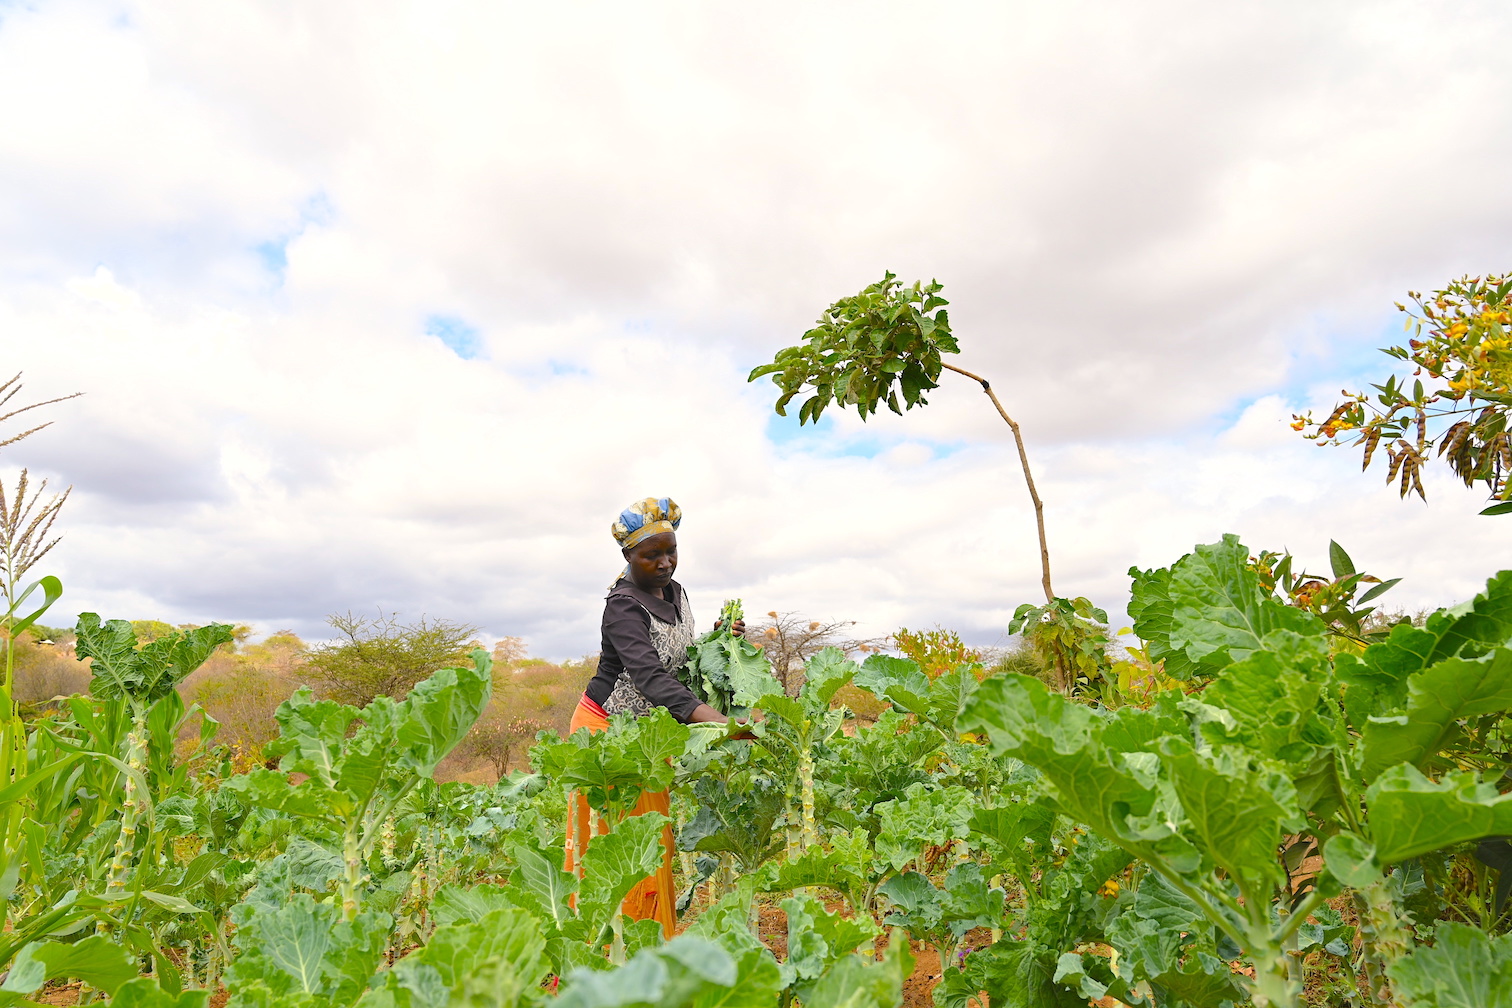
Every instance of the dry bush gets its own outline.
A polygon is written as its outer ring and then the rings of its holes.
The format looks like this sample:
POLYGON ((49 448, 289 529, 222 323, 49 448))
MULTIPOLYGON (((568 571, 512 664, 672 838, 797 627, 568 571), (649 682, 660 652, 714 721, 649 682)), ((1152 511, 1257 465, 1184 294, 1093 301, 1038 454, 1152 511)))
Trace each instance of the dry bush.
POLYGON ((237 748, 246 753, 257 753, 279 733, 273 712, 298 688, 306 652, 304 641, 290 631, 279 631, 257 644, 243 645, 231 651, 232 645, 219 649, 179 687, 187 703, 199 703, 209 715, 222 723, 214 742, 237 748))
POLYGON ((438 779, 473 779, 483 765, 497 779, 526 765, 526 755, 538 731, 550 729, 565 737, 578 702, 597 668, 597 655, 558 664, 529 657, 521 639, 506 637, 494 646, 494 694, 487 709, 469 734, 450 755, 438 774, 438 779))
POLYGON ((505 778, 534 742, 538 733, 549 727, 545 722, 521 715, 509 709, 495 698, 478 721, 453 751, 452 756, 459 768, 470 767, 480 762, 487 762, 495 780, 505 778))
POLYGON ((54 699, 84 692, 91 678, 87 665, 77 660, 71 639, 64 643, 47 643, 24 632, 16 641, 13 698, 24 712, 37 712, 56 705, 51 703, 54 699))
POLYGON ((340 635, 336 641, 310 649, 304 672, 321 695, 354 706, 364 706, 381 694, 401 701, 412 687, 440 668, 466 664, 479 628, 424 616, 414 623, 401 623, 397 615, 380 613, 372 618, 348 614, 331 616, 326 620, 340 635))
POLYGON ((789 696, 796 696, 803 683, 803 667, 811 657, 828 647, 835 647, 848 656, 878 651, 887 638, 857 639, 844 632, 855 625, 854 621, 829 622, 811 619, 797 612, 767 612, 765 621, 748 622, 746 636, 749 641, 762 649, 772 666, 774 673, 789 696))

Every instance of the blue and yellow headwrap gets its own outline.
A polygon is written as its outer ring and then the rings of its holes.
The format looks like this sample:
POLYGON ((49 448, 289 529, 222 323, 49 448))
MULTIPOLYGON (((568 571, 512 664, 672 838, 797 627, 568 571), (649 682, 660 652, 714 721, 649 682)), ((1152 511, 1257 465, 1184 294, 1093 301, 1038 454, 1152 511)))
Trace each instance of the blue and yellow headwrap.
POLYGON ((630 549, 642 541, 657 534, 674 532, 680 525, 682 514, 677 504, 669 498, 647 498, 625 508, 611 527, 612 534, 622 549, 630 549))

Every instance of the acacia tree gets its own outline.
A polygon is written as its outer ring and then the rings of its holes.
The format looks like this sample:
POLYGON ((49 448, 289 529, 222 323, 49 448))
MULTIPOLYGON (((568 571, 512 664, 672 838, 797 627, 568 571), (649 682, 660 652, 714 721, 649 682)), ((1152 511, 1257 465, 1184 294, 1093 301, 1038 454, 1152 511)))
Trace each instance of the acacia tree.
POLYGON ((1041 500, 1037 492, 1020 427, 1005 410, 986 378, 944 361, 942 355, 960 352, 951 330, 941 284, 916 282, 907 288, 889 270, 883 280, 831 305, 805 335, 805 342, 779 351, 772 362, 751 370, 749 382, 768 374, 782 391, 774 409, 785 417, 787 405, 807 388, 811 393, 799 407, 800 425, 817 420, 831 403, 855 408, 863 421, 884 405, 900 415, 907 409, 928 404, 923 393, 936 388, 942 371, 951 371, 978 382, 1013 435, 1028 493, 1033 506, 1040 549, 1042 586, 1047 602, 1055 602, 1041 500))
POLYGON ((879 650, 886 638, 859 639, 850 637, 845 631, 855 625, 855 621, 830 621, 815 620, 796 612, 767 612, 766 621, 753 623, 746 631, 746 638, 762 650, 787 695, 795 697, 803 684, 803 669, 808 660, 826 648, 833 647, 848 655, 879 650))
POLYGON ((1495 503, 1481 514, 1512 514, 1512 433, 1507 430, 1512 404, 1512 273, 1508 274, 1459 279, 1426 297, 1410 291, 1411 307, 1399 303, 1395 306, 1407 315, 1408 345, 1382 348, 1383 353, 1413 365, 1412 376, 1389 376, 1384 384, 1373 385, 1376 394, 1341 392, 1346 397, 1321 423, 1309 413, 1294 416, 1293 428, 1320 445, 1350 445, 1362 449, 1363 469, 1368 469, 1378 449, 1384 447, 1387 458, 1386 483, 1398 483, 1400 497, 1413 492, 1426 501, 1420 470, 1436 453, 1468 487, 1481 483, 1495 503))
POLYGON ((461 664, 467 657, 479 628, 424 616, 412 623, 401 623, 397 614, 380 613, 374 618, 349 613, 329 616, 326 621, 340 634, 338 640, 311 649, 304 672, 327 697, 352 706, 364 707, 379 695, 403 699, 414 686, 440 668, 461 664))

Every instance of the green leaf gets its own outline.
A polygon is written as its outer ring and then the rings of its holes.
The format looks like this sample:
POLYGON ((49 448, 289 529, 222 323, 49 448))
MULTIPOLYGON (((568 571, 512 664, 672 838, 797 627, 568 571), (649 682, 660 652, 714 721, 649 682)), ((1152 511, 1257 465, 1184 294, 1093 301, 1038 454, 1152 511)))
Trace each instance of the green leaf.
POLYGON ((878 890, 892 905, 892 909, 882 923, 887 926, 903 927, 914 937, 921 940, 933 942, 941 929, 942 907, 942 893, 931 884, 927 877, 917 872, 909 871, 890 877, 878 890))
POLYGON ((1512 710, 1512 649, 1500 648, 1478 659, 1448 658, 1408 678, 1406 707, 1400 714, 1372 717, 1363 725, 1359 775, 1369 783, 1388 767, 1403 762, 1421 767, 1460 732, 1462 719, 1512 710))
POLYGON ((131 624, 123 620, 113 620, 103 625, 95 613, 80 614, 75 630, 77 655, 92 658, 90 693, 98 699, 107 700, 123 698, 136 705, 147 706, 166 695, 203 663, 216 648, 232 640, 232 626, 217 624, 169 634, 139 647, 131 624))
POLYGON ((137 976, 139 971, 136 961, 125 949, 101 935, 93 935, 71 944, 37 941, 26 944, 15 957, 0 990, 28 994, 38 991, 49 980, 68 978, 81 980, 110 994, 127 981, 137 976))
POLYGON ((680 849, 714 853, 734 854, 744 871, 754 871, 771 852, 774 845, 773 825, 785 806, 783 786, 763 775, 741 774, 727 781, 707 776, 695 780, 693 791, 701 805, 694 817, 683 829, 679 837, 680 849))
POLYGON ((1499 515, 1512 513, 1512 501, 1508 501, 1490 506, 1479 512, 1480 515, 1499 515))
POLYGON ((1037 803, 1018 802, 1009 805, 975 810, 970 821, 970 829, 991 839, 1004 851, 1008 861, 1007 867, 1016 874, 1027 869, 1025 845, 1027 841, 1037 848, 1048 848, 1055 814, 1048 806, 1037 803))
POLYGON ((1493 938, 1481 930, 1452 922, 1439 924, 1435 932, 1435 944, 1431 947, 1419 947, 1388 967, 1394 992, 1410 1008, 1512 1008, 1512 934, 1493 938))
POLYGON ((510 897, 533 911, 545 921, 551 921, 560 930, 574 915, 569 903, 570 897, 577 892, 579 882, 576 875, 563 870, 563 852, 555 848, 548 850, 540 846, 533 838, 527 837, 516 841, 512 848, 512 857, 515 867, 510 877, 510 897))
POLYGON ((110 1008, 207 1008, 211 991, 203 990, 185 990, 178 994, 171 994, 162 990, 155 979, 150 977, 141 977, 127 982, 115 991, 110 1000, 110 1008))
POLYGON ((1381 868, 1376 859, 1376 847, 1352 833, 1344 831, 1328 839, 1323 849, 1325 864, 1329 872, 1343 884, 1355 889, 1363 889, 1380 878, 1381 868))
POLYGON ((1318 726, 1318 712, 1324 686, 1331 678, 1329 646, 1325 637, 1305 637, 1282 631, 1267 636, 1264 649, 1226 668, 1202 695, 1204 702, 1225 709, 1236 721, 1240 739, 1254 751, 1275 755, 1301 742, 1327 740, 1326 729, 1318 726))
MULTIPOLYGON (((262 986, 274 995, 308 995, 333 1005, 352 1004, 367 986, 383 957, 392 920, 386 915, 362 911, 353 923, 340 920, 340 907, 332 903, 316 903, 309 894, 295 894, 277 909, 258 909, 244 904, 232 914, 237 926, 235 940, 242 953, 226 971, 226 986, 236 995, 239 987, 262 986)), ((239 1004, 234 995, 231 1005, 239 1004)))
POLYGON ((175 914, 196 914, 204 912, 201 908, 186 900, 181 897, 161 892, 147 890, 140 893, 141 897, 175 914))
MULTIPOLYGON (((487 884, 469 886, 447 883, 437 890, 430 907, 432 917, 439 926, 477 921, 493 911, 513 907, 517 903, 511 898, 512 887, 487 884)), ((519 882, 512 884, 517 887, 525 883, 519 882)))
POLYGON ((844 957, 834 964, 818 982, 813 985, 804 1003, 804 1008, 895 1008, 902 1003, 904 981, 912 973, 913 959, 908 949, 908 942, 901 931, 894 931, 882 961, 874 962, 868 958, 853 954, 844 957))
POLYGON ((557 1008, 748 1008, 765 1008, 774 1002, 780 985, 780 975, 770 955, 753 949, 737 959, 717 944, 699 936, 684 934, 659 947, 642 949, 624 966, 611 971, 580 969, 573 971, 553 1005, 557 1008))
POLYGON ((1099 739, 1102 723, 1090 709, 1051 692, 1037 680, 1020 674, 990 678, 983 682, 958 719, 958 730, 986 732, 994 754, 1013 756, 1039 769, 1068 813, 1107 836, 1116 837, 1124 831, 1123 820, 1126 815, 1143 816, 1151 810, 1156 795, 1109 755, 1099 739))
POLYGON ((412 767, 422 776, 428 777, 474 725, 489 700, 492 685, 491 656, 481 648, 470 653, 474 663, 471 668, 449 668, 439 670, 415 686, 400 707, 407 708, 396 739, 399 759, 412 767))
POLYGON ((927 847, 945 844, 965 834, 978 798, 964 787, 954 786, 935 788, 923 783, 916 783, 908 786, 899 798, 879 803, 873 808, 879 818, 879 831, 875 839, 875 848, 878 859, 887 863, 896 872, 922 856, 927 847))
POLYGON ((1357 602, 1362 605, 1373 600, 1386 592, 1396 585, 1401 582, 1402 578, 1393 578, 1375 585, 1360 596, 1357 602))
POLYGON ((1366 792, 1370 831, 1380 865, 1388 865, 1455 844, 1492 835, 1512 834, 1512 794, 1503 795, 1468 772, 1450 773, 1435 783, 1409 764, 1401 764, 1381 774, 1366 792))
POLYGON ((1232 876, 1260 881, 1274 887, 1284 880, 1274 854, 1287 827, 1297 830, 1303 828, 1290 778, 1261 764, 1240 747, 1226 747, 1209 756, 1197 753, 1185 739, 1173 738, 1162 743, 1161 760, 1170 773, 1172 784, 1197 839, 1199 848, 1232 876))
POLYGON ((868 915, 852 919, 826 911, 823 905, 811 896, 801 895, 784 899, 781 904, 787 919, 787 967, 800 982, 816 980, 843 956, 855 951, 862 943, 873 940, 880 934, 880 930, 868 915))
POLYGON ((1336 542, 1330 539, 1329 548, 1329 555, 1332 572, 1335 580, 1341 580, 1355 574, 1356 570, 1354 564, 1345 550, 1336 542))
POLYGON ((583 877, 579 890, 578 914, 594 932, 619 912, 620 904, 633 886, 656 871, 663 858, 663 831, 670 820, 659 813, 649 812, 622 819, 606 834, 593 837, 582 857, 583 877))
POLYGON ((853 831, 835 830, 829 832, 829 848, 809 846, 795 859, 767 863, 756 879, 756 887, 763 892, 783 892, 811 886, 824 886, 845 895, 855 906, 858 896, 869 887, 871 852, 868 833, 863 829, 853 831))
POLYGON ((1220 543, 1200 546, 1172 566, 1165 578, 1155 571, 1130 570, 1135 579, 1135 601, 1130 603, 1137 633, 1153 645, 1152 657, 1185 656, 1186 662, 1167 663, 1169 675, 1214 674, 1230 663, 1242 660, 1263 647, 1264 638, 1275 630, 1288 630, 1304 636, 1322 635, 1324 627, 1318 617, 1280 602, 1260 587, 1258 576, 1248 565, 1249 551, 1230 533, 1220 543))
POLYGON ((27 586, 18 593, 9 607, 9 613, 12 617, 8 627, 9 638, 14 639, 21 633, 32 626, 61 596, 63 591, 61 582, 56 576, 47 575, 27 586), (33 592, 40 588, 44 597, 39 607, 26 616, 20 617, 15 616, 16 611, 33 592))
POLYGON ((388 986, 409 992, 411 1008, 434 1008, 483 1003, 505 1005, 518 1004, 536 991, 549 970, 544 955, 545 940, 537 920, 525 911, 514 908, 494 909, 475 921, 438 927, 425 945, 394 965, 388 986))
POLYGON ((1087 1000, 1053 980, 1059 957, 1058 953, 1030 941, 1004 939, 987 948, 973 952, 966 962, 966 980, 977 990, 986 989, 992 1005, 1008 1005, 1025 1008, 1086 1008, 1087 1000))
POLYGON ((805 680, 800 697, 808 707, 826 708, 838 690, 852 679, 858 669, 837 647, 827 647, 816 654, 805 663, 805 680))
POLYGON ((992 887, 984 877, 980 864, 969 862, 955 866, 948 872, 944 881, 941 918, 957 941, 974 928, 1001 926, 1006 895, 1003 889, 992 887))

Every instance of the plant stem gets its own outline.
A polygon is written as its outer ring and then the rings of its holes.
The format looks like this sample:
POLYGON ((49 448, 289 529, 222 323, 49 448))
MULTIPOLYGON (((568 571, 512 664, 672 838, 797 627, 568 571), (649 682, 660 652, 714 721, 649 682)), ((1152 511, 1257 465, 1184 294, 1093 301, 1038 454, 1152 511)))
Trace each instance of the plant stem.
POLYGON ((1055 595, 1052 587, 1048 545, 1043 516, 1043 505, 1036 488, 1032 475, 1026 449, 1019 425, 1009 416, 992 390, 988 379, 942 361, 941 366, 978 382, 1012 432, 1017 449, 1027 489, 1034 509, 1039 541, 1042 572, 1042 585, 1047 601, 1054 601, 1055 595))
POLYGON ((135 839, 141 820, 141 807, 147 796, 138 794, 137 776, 146 772, 147 731, 145 711, 134 711, 132 721, 132 726, 127 734, 124 761, 131 773, 124 775, 121 821, 113 855, 108 872, 105 894, 108 899, 123 896, 130 878, 135 839))
POLYGON ((1390 995, 1387 968, 1407 952, 1409 940, 1401 925, 1399 911, 1389 893, 1387 879, 1380 878, 1364 889, 1354 891, 1353 898, 1358 912, 1361 953, 1370 997, 1375 1004, 1388 1007, 1395 1003, 1390 995))
POLYGON ((626 959, 623 932, 623 917, 622 908, 616 908, 612 920, 612 936, 609 955, 609 960, 612 965, 619 966, 624 965, 626 959))
POLYGON ((349 823, 344 833, 343 854, 345 865, 345 871, 340 887, 342 899, 343 919, 348 922, 355 921, 358 913, 358 892, 361 881, 361 870, 362 864, 360 840, 356 821, 349 823))
POLYGON ((798 771, 802 809, 802 837, 805 842, 812 845, 818 845, 820 841, 815 814, 814 763, 812 751, 807 745, 799 748, 798 761, 798 771))

